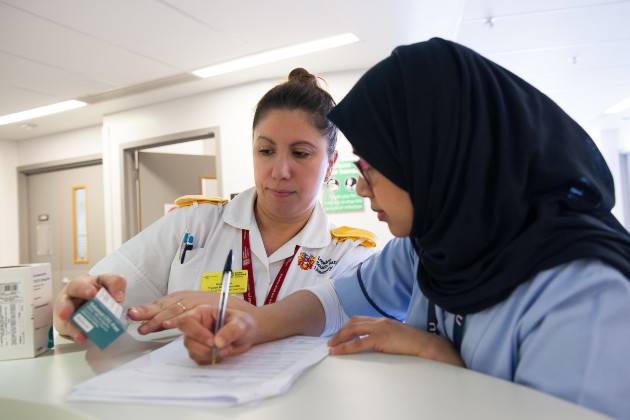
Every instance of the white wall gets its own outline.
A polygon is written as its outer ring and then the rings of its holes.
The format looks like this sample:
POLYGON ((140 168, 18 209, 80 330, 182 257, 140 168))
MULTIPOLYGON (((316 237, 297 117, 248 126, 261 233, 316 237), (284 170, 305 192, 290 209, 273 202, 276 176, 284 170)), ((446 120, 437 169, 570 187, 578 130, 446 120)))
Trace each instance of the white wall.
POLYGON ((0 266, 19 264, 19 246, 17 184, 18 149, 17 143, 6 141, 0 141, 0 195, 3 199, 0 208, 0 266))
POLYGON ((18 166, 23 166, 53 162, 88 156, 101 155, 101 126, 92 127, 61 133, 41 138, 35 138, 18 142, 18 166))
POLYGON ((601 129, 597 126, 587 128, 588 133, 594 141, 605 159, 612 174, 615 187, 615 205, 611 211, 619 221, 626 226, 626 221, 624 219, 624 206, 622 192, 621 172, 619 159, 620 143, 619 134, 617 130, 601 129))
POLYGON ((627 151, 625 152, 630 151, 630 122, 628 122, 620 129, 619 130, 619 146, 620 150, 627 151))

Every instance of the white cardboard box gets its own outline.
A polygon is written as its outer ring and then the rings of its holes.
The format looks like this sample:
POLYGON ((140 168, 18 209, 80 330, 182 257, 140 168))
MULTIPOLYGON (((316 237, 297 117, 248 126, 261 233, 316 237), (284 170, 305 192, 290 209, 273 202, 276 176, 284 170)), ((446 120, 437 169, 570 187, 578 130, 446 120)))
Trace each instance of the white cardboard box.
POLYGON ((0 360, 34 357, 48 350, 49 336, 52 327, 53 307, 51 267, 49 263, 40 264, 29 264, 14 266, 0 267, 0 360))

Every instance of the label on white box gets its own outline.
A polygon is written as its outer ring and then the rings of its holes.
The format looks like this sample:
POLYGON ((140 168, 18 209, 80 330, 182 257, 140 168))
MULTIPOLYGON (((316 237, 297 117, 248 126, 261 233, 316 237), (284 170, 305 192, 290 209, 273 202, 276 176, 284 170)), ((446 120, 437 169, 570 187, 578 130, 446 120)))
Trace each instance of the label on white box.
POLYGON ((0 285, 0 348, 17 346, 25 344, 25 325, 26 309, 24 303, 24 296, 20 288, 19 280, 11 279, 0 285))
POLYGON ((52 281, 50 264, 45 263, 0 267, 0 360, 34 357, 48 350, 50 333, 52 329, 52 281))

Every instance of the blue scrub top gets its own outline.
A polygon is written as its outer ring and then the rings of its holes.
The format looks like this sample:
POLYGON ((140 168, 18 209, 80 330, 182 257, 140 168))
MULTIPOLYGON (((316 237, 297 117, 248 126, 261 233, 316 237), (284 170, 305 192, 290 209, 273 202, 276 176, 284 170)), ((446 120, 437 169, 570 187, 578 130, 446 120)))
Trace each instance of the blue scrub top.
MULTIPOLYGON (((468 368, 531 387, 618 418, 630 418, 630 281, 615 269, 597 260, 579 260, 540 272, 529 281, 521 285, 504 301, 481 312, 466 316, 460 354, 468 368)), ((419 259, 409 239, 395 239, 390 241, 381 252, 364 262, 360 268, 335 279, 334 286, 338 303, 322 302, 327 313, 327 329, 336 320, 348 318, 333 313, 340 303, 346 315, 389 316, 426 331, 428 302, 420 291, 416 278, 419 259)), ((438 332, 453 341, 453 326, 455 315, 437 308, 438 332)), ((316 293, 320 299, 326 293, 316 293)))

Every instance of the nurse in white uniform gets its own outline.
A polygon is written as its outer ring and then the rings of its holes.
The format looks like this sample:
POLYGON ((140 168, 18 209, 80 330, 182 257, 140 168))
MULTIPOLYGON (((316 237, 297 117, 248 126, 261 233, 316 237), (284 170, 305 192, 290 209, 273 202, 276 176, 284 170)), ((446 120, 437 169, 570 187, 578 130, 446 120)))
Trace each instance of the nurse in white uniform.
POLYGON ((268 91, 258 103, 253 122, 253 147, 255 187, 241 193, 228 203, 223 200, 208 200, 198 196, 181 197, 178 201, 179 207, 144 230, 94 266, 88 275, 74 279, 58 294, 54 310, 55 326, 59 333, 81 342, 86 338, 69 320, 72 313, 105 286, 115 299, 127 306, 130 319, 143 322, 138 331, 145 334, 173 326, 165 322, 200 304, 218 302, 217 293, 207 293, 220 290, 218 273, 222 268, 229 250, 234 250, 234 275, 230 307, 245 310, 276 301, 291 293, 335 276, 355 266, 374 252, 375 239, 370 232, 346 227, 335 228, 328 219, 318 199, 319 190, 330 175, 337 158, 336 143, 337 129, 324 116, 335 106, 332 97, 318 85, 316 77, 301 68, 291 71, 288 81, 268 91))

